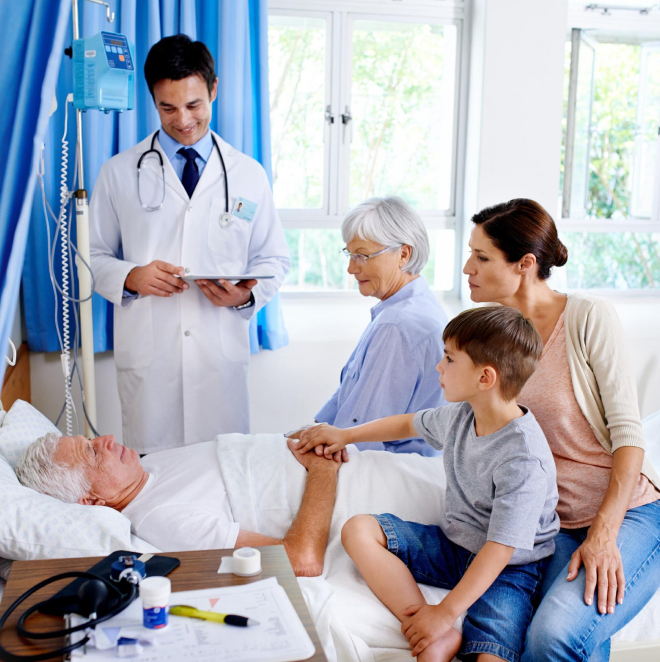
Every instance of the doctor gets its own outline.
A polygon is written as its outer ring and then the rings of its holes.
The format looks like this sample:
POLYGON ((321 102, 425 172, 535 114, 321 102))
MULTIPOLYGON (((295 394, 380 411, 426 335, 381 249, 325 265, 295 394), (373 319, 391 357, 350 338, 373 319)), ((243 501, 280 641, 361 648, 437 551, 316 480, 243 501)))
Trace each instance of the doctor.
POLYGON ((213 58, 205 45, 178 34, 163 39, 151 48, 145 64, 145 77, 160 116, 161 128, 135 147, 112 157, 101 169, 91 201, 91 264, 99 293, 114 304, 114 352, 122 414, 124 444, 144 454, 211 439, 221 432, 249 432, 248 387, 249 319, 274 296, 289 267, 289 253, 264 169, 254 160, 236 150, 209 129, 218 82, 213 58), (226 276, 252 274, 274 278, 242 281, 181 280, 185 274, 226 276))

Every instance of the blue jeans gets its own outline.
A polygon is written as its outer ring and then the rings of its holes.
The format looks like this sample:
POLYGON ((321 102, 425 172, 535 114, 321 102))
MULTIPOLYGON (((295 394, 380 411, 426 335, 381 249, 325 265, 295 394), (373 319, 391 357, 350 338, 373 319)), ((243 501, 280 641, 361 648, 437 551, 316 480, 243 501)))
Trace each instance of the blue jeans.
MULTIPOLYGON (((480 653, 489 653, 510 662, 518 662, 523 649, 525 633, 540 599, 540 592, 545 568, 549 559, 543 559, 534 563, 507 566, 490 587, 468 610, 463 625, 463 640, 460 652, 460 658, 476 656, 480 653)), ((388 549, 406 564, 417 582, 451 590, 461 579, 474 558, 474 554, 450 541, 443 533, 440 527, 404 521, 391 514, 374 515, 387 537, 388 549)))
POLYGON ((586 539, 588 528, 574 530, 562 529, 555 539, 556 550, 547 570, 542 589, 542 602, 533 619, 527 635, 522 662, 545 662, 581 661, 604 662, 610 659, 610 638, 636 616, 660 587, 660 500, 628 511, 619 532, 617 543, 623 560, 626 583, 623 605, 616 605, 614 614, 599 614, 597 607, 597 592, 591 606, 584 603, 585 569, 581 567, 578 577, 570 583, 566 579, 571 555, 586 539))

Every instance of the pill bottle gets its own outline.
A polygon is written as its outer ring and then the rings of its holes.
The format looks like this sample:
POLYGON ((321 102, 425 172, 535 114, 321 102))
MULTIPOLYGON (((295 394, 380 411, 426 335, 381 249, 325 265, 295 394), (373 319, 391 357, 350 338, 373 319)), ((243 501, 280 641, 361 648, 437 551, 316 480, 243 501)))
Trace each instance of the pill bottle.
POLYGON ((143 610, 143 626, 150 629, 160 629, 166 627, 168 623, 169 601, 171 590, 171 582, 169 578, 156 576, 146 578, 141 581, 139 591, 142 602, 143 610))

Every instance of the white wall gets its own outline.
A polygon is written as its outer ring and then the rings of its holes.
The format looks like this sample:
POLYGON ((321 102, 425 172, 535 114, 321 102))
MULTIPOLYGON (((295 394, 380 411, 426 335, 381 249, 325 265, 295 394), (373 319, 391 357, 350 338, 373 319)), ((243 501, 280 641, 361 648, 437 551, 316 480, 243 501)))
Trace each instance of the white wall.
POLYGON ((564 72, 564 54, 567 31, 568 9, 566 0, 475 0, 472 37, 473 51, 470 85, 471 91, 469 136, 477 136, 478 146, 472 150, 466 178, 474 183, 470 193, 478 209, 515 197, 527 197, 536 200, 554 214, 558 195, 564 72))
MULTIPOLYGON (((471 52, 467 133, 463 234, 464 259, 471 230, 470 217, 485 207, 517 197, 536 199, 553 215, 557 207, 563 106, 564 56, 568 17, 567 0, 474 0, 472 6, 471 52)), ((463 296, 465 304, 470 293, 464 286, 463 296)))

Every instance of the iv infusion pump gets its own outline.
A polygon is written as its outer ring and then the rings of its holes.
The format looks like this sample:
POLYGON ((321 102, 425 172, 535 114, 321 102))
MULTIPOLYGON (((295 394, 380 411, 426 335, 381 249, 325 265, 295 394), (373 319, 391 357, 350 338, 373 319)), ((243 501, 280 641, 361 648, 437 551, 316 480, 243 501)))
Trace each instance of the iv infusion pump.
POLYGON ((74 107, 81 110, 96 109, 108 112, 134 109, 135 64, 133 49, 125 35, 105 31, 101 32, 86 38, 74 40, 72 49, 74 86, 74 107))

